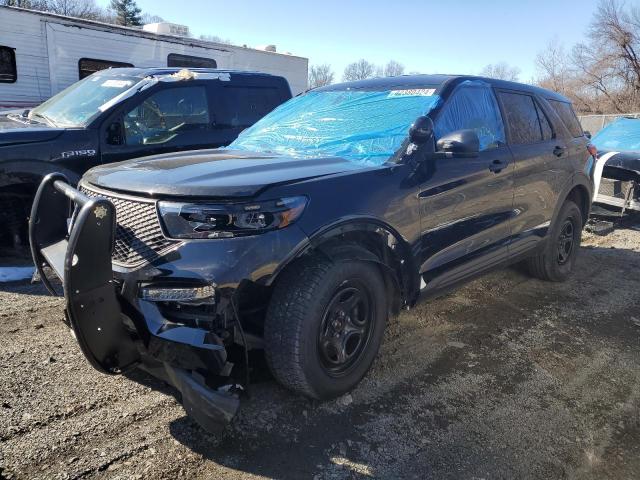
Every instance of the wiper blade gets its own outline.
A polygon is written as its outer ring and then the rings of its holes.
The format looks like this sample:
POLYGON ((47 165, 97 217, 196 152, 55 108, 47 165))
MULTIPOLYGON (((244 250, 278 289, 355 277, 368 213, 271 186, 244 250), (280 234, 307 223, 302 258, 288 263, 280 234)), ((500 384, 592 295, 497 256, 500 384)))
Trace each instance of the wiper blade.
POLYGON ((6 116, 10 119, 20 123, 26 124, 31 123, 29 119, 20 115, 20 114, 11 113, 6 116))
POLYGON ((54 127, 58 126, 47 116, 43 114, 36 112, 34 113, 32 113, 30 118, 36 117, 41 118, 48 124, 53 127, 54 127))

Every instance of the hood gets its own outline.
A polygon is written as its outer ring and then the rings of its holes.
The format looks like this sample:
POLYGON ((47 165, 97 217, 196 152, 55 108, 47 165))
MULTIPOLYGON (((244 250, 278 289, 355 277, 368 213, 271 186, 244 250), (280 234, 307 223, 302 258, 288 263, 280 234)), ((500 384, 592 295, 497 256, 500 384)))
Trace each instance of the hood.
POLYGON ((12 119, 9 115, 4 114, 0 116, 0 146, 14 145, 28 143, 48 141, 56 138, 64 132, 64 128, 55 128, 41 123, 31 122, 25 122, 12 119))
POLYGON ((348 171, 361 170, 367 167, 339 158, 308 158, 304 159, 269 155, 243 151, 221 150, 213 150, 191 151, 153 156, 97 167, 90 170, 83 176, 83 181, 104 189, 133 193, 141 193, 152 196, 165 195, 215 197, 248 197, 256 195, 269 186, 314 178, 348 171))

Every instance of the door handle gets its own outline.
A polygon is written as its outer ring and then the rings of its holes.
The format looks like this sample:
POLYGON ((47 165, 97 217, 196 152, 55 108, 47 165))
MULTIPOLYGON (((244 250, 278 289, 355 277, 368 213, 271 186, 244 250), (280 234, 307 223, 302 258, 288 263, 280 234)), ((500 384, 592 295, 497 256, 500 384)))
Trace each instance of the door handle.
POLYGON ((553 154, 558 157, 562 157, 564 155, 566 148, 561 146, 556 146, 553 151, 553 154))
POLYGON ((498 173, 504 169, 507 165, 507 164, 508 163, 498 159, 494 159, 489 166, 489 169, 491 172, 498 173))

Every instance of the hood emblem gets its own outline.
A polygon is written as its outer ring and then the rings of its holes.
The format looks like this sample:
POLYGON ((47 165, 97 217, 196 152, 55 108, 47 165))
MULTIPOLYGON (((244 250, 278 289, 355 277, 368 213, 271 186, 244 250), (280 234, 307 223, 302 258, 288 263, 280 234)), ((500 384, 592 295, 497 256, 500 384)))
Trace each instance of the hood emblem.
POLYGON ((102 219, 106 217, 108 212, 107 213, 107 209, 103 206, 96 206, 94 210, 94 215, 95 215, 97 219, 102 219))

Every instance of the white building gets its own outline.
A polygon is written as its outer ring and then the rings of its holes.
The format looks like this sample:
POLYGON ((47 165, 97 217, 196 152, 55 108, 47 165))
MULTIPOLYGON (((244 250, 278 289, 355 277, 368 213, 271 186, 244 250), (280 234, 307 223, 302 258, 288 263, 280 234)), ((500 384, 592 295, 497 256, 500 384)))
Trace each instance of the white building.
POLYGON ((307 88, 308 58, 276 53, 273 46, 263 50, 221 44, 180 36, 187 32, 186 27, 172 24, 150 24, 143 30, 10 7, 0 7, 0 108, 22 108, 36 105, 87 75, 103 68, 126 66, 145 67, 202 67, 257 71, 283 76, 288 80, 294 96, 307 88))

